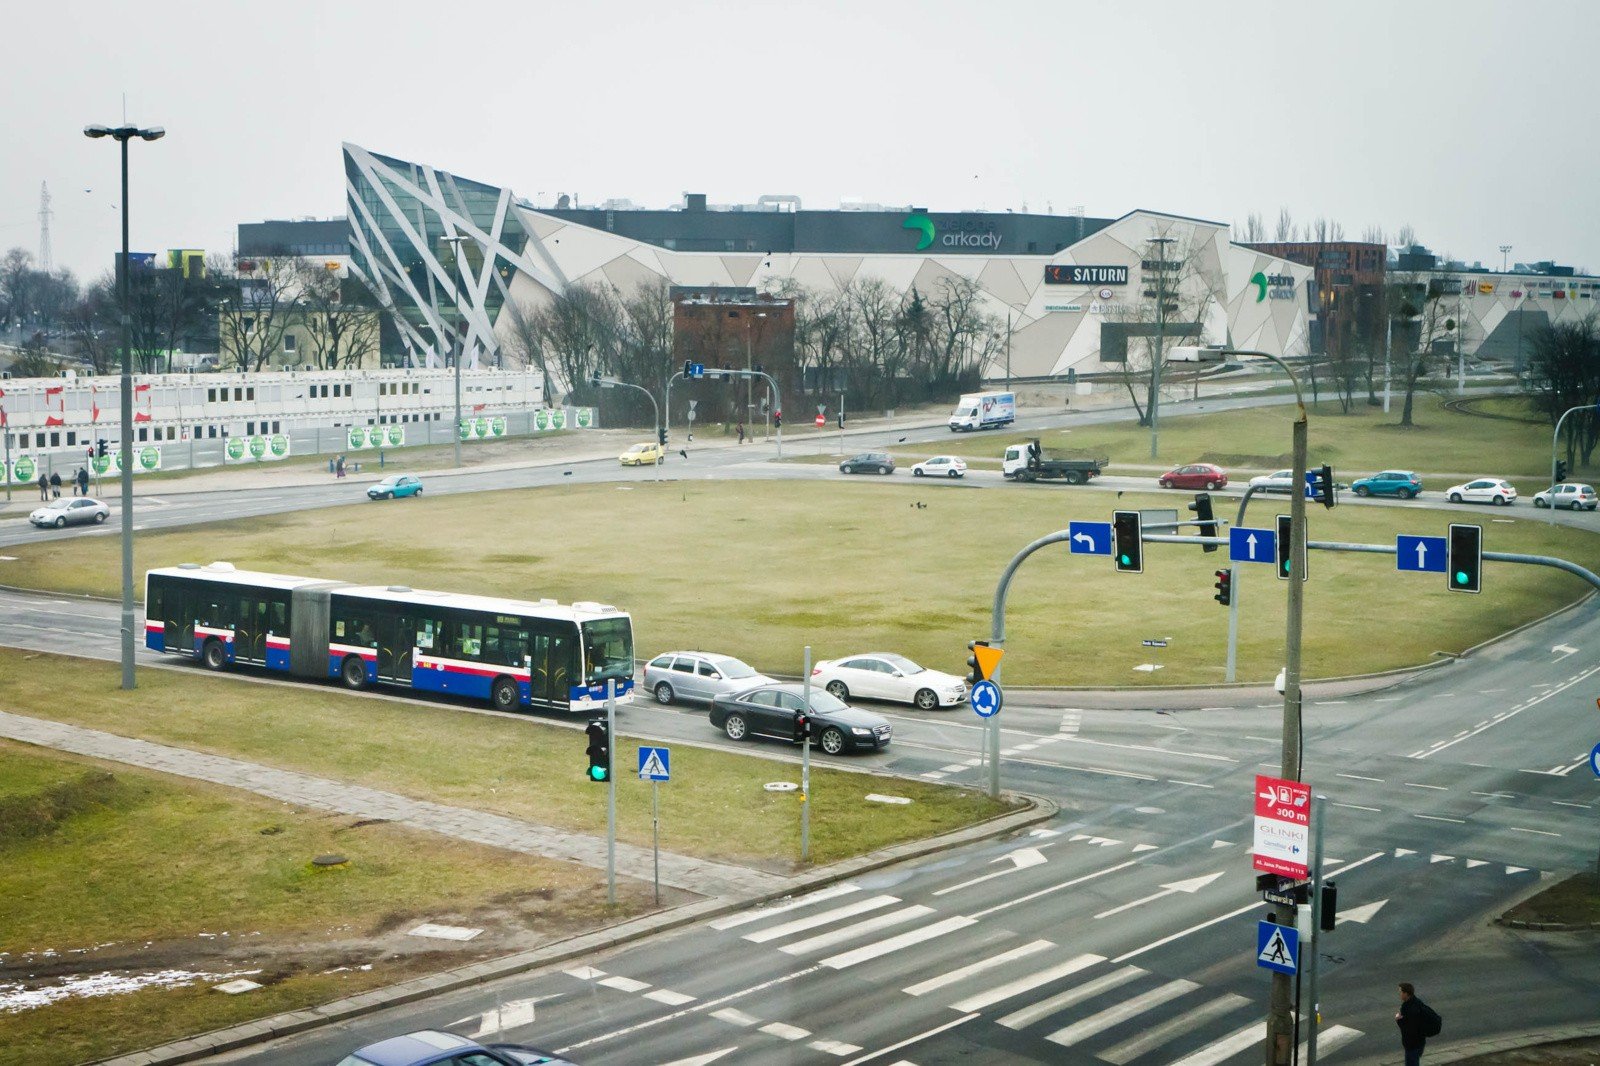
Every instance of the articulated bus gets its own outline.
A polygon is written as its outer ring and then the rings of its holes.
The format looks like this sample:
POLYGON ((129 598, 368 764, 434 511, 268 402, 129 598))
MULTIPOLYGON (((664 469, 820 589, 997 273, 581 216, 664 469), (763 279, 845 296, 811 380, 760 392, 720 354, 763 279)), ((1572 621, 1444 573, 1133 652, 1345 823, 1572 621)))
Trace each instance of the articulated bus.
POLYGON ((219 561, 205 566, 191 563, 149 571, 146 580, 146 646, 152 650, 190 656, 216 671, 238 662, 307 678, 338 679, 353 690, 382 683, 487 700, 494 708, 590 712, 605 699, 607 679, 613 679, 619 699, 632 690, 634 666, 631 618, 618 608, 589 601, 563 605, 549 599, 532 602, 420 590, 399 586, 361 586, 340 582, 238 570, 219 561))

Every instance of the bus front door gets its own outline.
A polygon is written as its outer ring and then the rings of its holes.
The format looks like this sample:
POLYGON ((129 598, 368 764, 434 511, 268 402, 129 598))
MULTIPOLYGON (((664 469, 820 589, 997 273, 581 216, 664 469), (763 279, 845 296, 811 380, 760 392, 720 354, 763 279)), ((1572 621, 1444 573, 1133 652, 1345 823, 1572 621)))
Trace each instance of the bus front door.
POLYGON ((378 675, 381 679, 411 684, 417 621, 415 617, 403 614, 396 617, 392 629, 385 628, 379 637, 378 660, 378 675))

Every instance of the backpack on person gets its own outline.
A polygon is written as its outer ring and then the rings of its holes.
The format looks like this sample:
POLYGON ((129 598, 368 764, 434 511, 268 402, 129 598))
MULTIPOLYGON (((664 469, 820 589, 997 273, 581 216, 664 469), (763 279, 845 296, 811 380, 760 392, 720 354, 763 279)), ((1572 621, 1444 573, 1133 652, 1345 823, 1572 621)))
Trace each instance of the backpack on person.
POLYGON ((1418 1004, 1422 1031, 1425 1037, 1430 1038, 1439 1036, 1442 1031, 1442 1018, 1438 1013, 1425 1003, 1419 1000, 1418 1004))

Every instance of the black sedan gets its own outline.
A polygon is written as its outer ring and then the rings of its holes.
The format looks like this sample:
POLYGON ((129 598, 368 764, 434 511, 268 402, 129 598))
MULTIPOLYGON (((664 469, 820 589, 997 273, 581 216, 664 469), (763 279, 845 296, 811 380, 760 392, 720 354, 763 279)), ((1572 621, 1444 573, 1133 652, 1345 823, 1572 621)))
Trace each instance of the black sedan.
POLYGON ((848 474, 867 473, 887 475, 894 473, 895 465, 893 457, 884 452, 870 452, 856 455, 842 461, 839 466, 840 472, 848 474))
MULTIPOLYGON (((736 694, 715 697, 710 706, 709 721, 712 726, 721 730, 732 740, 739 741, 759 736, 774 737, 791 743, 795 741, 796 719, 806 705, 804 698, 805 687, 798 683, 780 683, 759 686, 736 694)), ((857 750, 875 750, 889 746, 892 734, 891 723, 881 715, 853 708, 817 685, 810 690, 810 734, 814 742, 830 756, 857 750)))

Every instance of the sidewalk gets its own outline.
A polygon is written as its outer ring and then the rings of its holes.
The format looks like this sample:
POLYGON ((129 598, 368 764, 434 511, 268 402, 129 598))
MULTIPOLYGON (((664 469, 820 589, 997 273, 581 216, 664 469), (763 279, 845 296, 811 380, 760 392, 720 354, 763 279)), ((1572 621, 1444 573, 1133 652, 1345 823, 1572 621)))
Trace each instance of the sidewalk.
MULTIPOLYGON (((391 793, 213 755, 0 711, 0 737, 240 789, 292 804, 362 818, 381 819, 483 845, 606 869, 606 839, 529 823, 491 813, 417 800, 391 793)), ((662 883, 701 895, 747 898, 771 894, 790 884, 790 878, 662 850, 659 857, 662 883)), ((616 844, 617 874, 647 882, 653 877, 652 851, 620 842, 616 844)))

